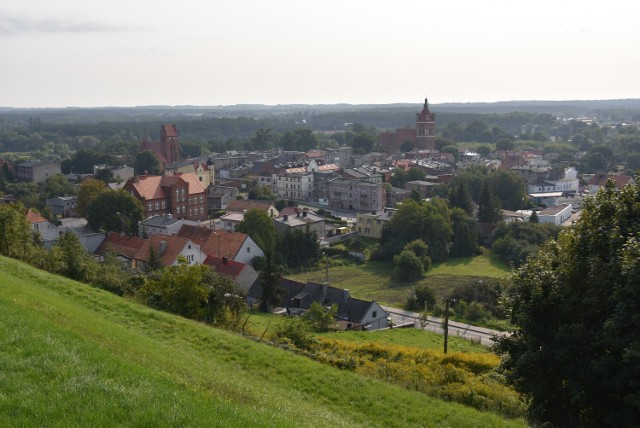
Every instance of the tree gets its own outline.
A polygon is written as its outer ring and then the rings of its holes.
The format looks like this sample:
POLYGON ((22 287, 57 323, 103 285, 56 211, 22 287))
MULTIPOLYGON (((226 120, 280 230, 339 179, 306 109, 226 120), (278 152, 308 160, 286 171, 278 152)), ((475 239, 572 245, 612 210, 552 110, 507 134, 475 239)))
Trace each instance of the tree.
POLYGON ((472 215, 474 211, 473 201, 469 192, 467 185, 465 181, 462 181, 457 184, 452 184, 449 190, 449 196, 448 198, 451 206, 460 208, 469 215, 472 215))
POLYGON ((454 145, 448 145, 444 147, 441 150, 442 153, 449 153, 453 155, 455 163, 459 161, 459 152, 458 148, 454 145))
POLYGON ((109 190, 99 193, 88 208, 87 219, 89 225, 92 229, 119 232, 130 233, 137 235, 139 222, 144 219, 144 210, 141 202, 123 189, 116 190, 118 191, 109 190))
POLYGON ((89 179, 81 183, 78 193, 76 208, 77 215, 81 217, 86 217, 90 206, 97 197, 98 195, 107 190, 104 182, 94 179, 89 179))
POLYGON ((332 305, 326 309, 320 302, 314 301, 302 317, 309 322, 313 330, 317 332, 327 332, 330 328, 336 324, 335 318, 337 313, 338 308, 337 305, 332 305))
POLYGON ((477 150, 476 148, 477 153, 481 155, 483 158, 488 156, 491 152, 491 148, 487 145, 483 144, 483 145, 478 146, 477 150))
POLYGON ((244 214, 244 218, 236 227, 236 231, 244 233, 250 236, 263 251, 265 254, 271 253, 275 250, 276 242, 276 230, 273 221, 265 211, 257 209, 251 209, 244 214))
POLYGON ((501 220, 501 216, 499 203, 497 199, 490 191, 487 181, 485 181, 482 190, 478 204, 478 222, 494 224, 501 220))
POLYGON ((156 155, 148 150, 143 152, 139 153, 135 156, 134 165, 134 170, 136 175, 141 175, 146 174, 155 175, 160 174, 160 163, 156 155))
POLYGON ((62 255, 60 269, 57 273, 59 273, 71 279, 79 281, 86 282, 95 270, 95 263, 80 241, 79 236, 70 231, 63 234, 58 240, 55 245, 59 250, 62 255))
POLYGON ((26 218, 24 207, 20 204, 0 204, 0 255, 16 258, 27 261, 33 247, 32 242, 32 238, 31 227, 26 218))
POLYGON ((115 176, 114 178, 113 171, 109 168, 99 168, 94 176, 95 179, 101 181, 106 184, 110 183, 115 181, 115 176))
POLYGON ((399 254, 394 257, 395 268, 394 272, 397 277, 402 280, 417 280, 423 275, 424 271, 423 265, 420 259, 410 250, 404 250, 399 254))
POLYGON ((436 295, 433 289, 429 285, 425 284, 422 284, 415 286, 412 292, 409 296, 405 305, 405 309, 412 311, 424 311, 434 307, 436 302, 436 295))
POLYGON ((529 219, 529 222, 532 223, 539 223, 539 218, 536 210, 533 210, 531 215, 529 219))
POLYGON ((374 136, 366 132, 358 132, 355 136, 351 142, 351 144, 354 153, 359 154, 363 154, 371 152, 376 141, 374 136))
POLYGON ((277 306, 280 302, 280 296, 282 290, 279 286, 281 276, 281 272, 275 263, 273 254, 270 252, 265 254, 265 264, 259 275, 260 284, 262 289, 262 293, 259 308, 263 312, 270 312, 273 307, 277 306))
POLYGON ((76 190, 75 186, 68 181, 64 175, 60 174, 57 174, 46 179, 43 185, 43 190, 45 199, 48 199, 60 196, 71 196, 76 194, 76 190))
POLYGON ((506 151, 510 151, 514 149, 515 147, 514 142, 507 138, 502 138, 496 142, 496 150, 506 151))
POLYGON ((415 145, 414 142, 408 140, 404 140, 399 147, 399 150, 402 152, 411 152, 414 148, 415 145))
POLYGON ((453 244, 449 255, 454 258, 465 257, 469 257, 479 253, 478 243, 478 237, 479 233, 476 219, 468 215, 458 207, 451 210, 451 216, 453 223, 453 244))
POLYGON ((610 181, 595 197, 586 201, 580 218, 572 228, 567 229, 554 241, 547 243, 535 257, 531 257, 513 276, 514 287, 511 299, 513 331, 511 335, 500 337, 497 349, 504 354, 503 367, 509 381, 521 392, 530 398, 530 419, 537 424, 548 422, 551 426, 640 426, 640 317, 640 263, 640 184, 627 186, 618 192, 610 181))

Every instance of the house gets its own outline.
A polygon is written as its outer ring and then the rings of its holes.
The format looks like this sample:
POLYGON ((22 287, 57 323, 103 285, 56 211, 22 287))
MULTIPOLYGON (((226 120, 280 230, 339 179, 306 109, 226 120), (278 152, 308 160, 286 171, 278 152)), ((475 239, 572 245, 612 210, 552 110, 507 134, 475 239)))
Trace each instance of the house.
POLYGON ((177 128, 175 124, 163 124, 161 127, 160 141, 152 141, 145 138, 139 147, 138 152, 141 153, 147 151, 152 152, 158 159, 160 164, 161 170, 164 170, 166 166, 179 160, 179 141, 177 128))
POLYGON ((129 180, 123 188, 134 196, 143 204, 145 217, 162 216, 169 214, 178 219, 183 218, 190 220, 208 220, 208 213, 205 189, 195 175, 191 173, 177 173, 172 176, 163 176, 145 175, 129 180))
MULTIPOLYGON (((300 314, 309 309, 314 302, 319 303, 326 307, 333 305, 337 305, 336 321, 344 321, 346 329, 375 330, 388 327, 388 313, 376 302, 357 299, 351 297, 348 290, 333 287, 328 284, 321 284, 310 282, 302 283, 284 278, 280 279, 279 287, 282 292, 280 296, 280 306, 286 308, 288 314, 300 314)), ((248 292, 248 300, 250 304, 260 300, 262 290, 259 282, 256 282, 248 292)))
POLYGON ((368 181, 374 183, 380 184, 384 183, 384 176, 382 173, 378 172, 379 168, 368 166, 362 166, 360 167, 346 168, 342 170, 342 176, 347 179, 368 181))
POLYGON ((83 218, 73 218, 69 217, 60 219, 60 224, 58 227, 59 235, 69 232, 71 232, 77 235, 81 244, 89 253, 94 254, 104 240, 106 235, 102 232, 96 232, 87 225, 87 220, 83 218))
POLYGON ((436 125, 435 118, 435 114, 429 110, 428 99, 425 99, 422 111, 416 115, 416 128, 400 128, 395 130, 395 132, 384 132, 379 135, 377 142, 387 153, 394 153, 399 151, 401 145, 405 142, 409 142, 412 149, 420 149, 435 150, 435 145, 436 125))
POLYGON ((244 213, 240 213, 232 212, 233 213, 226 214, 220 217, 218 223, 220 229, 231 232, 235 232, 236 226, 244 220, 244 213))
POLYGON ((564 204, 556 206, 548 207, 536 213, 538 217, 540 223, 549 223, 557 225, 560 225, 565 222, 571 217, 572 213, 572 208, 571 204, 564 204))
POLYGON ((37 232, 41 235, 44 243, 56 241, 60 235, 59 229, 36 211, 32 209, 28 209, 26 216, 27 221, 30 223, 32 232, 37 232))
MULTIPOLYGON (((574 167, 559 170, 557 169, 550 169, 535 181, 531 182, 527 182, 527 189, 528 193, 547 193, 560 192, 563 194, 577 194, 579 191, 579 180, 577 176, 577 172, 575 168, 574 167)), ((539 172, 543 170, 535 170, 539 172)), ((522 169, 517 170, 522 172, 522 169)))
POLYGON ((228 259, 227 257, 215 257, 210 255, 205 259, 204 264, 212 267, 218 273, 231 277, 239 288, 247 292, 258 279, 259 275, 251 265, 246 263, 242 263, 228 259))
POLYGON ((323 239, 325 236, 325 223, 324 218, 311 213, 307 208, 288 207, 283 209, 278 217, 274 219, 274 223, 277 233, 281 234, 290 231, 299 230, 304 231, 308 230, 316 233, 319 239, 323 239))
POLYGON ((137 269, 137 265, 136 256, 146 241, 144 239, 132 236, 119 234, 114 232, 109 232, 96 251, 96 254, 103 255, 107 253, 112 253, 121 261, 126 268, 137 269))
POLYGON ((50 177, 61 173, 61 166, 59 163, 36 160, 30 160, 28 161, 19 163, 16 167, 16 176, 19 181, 34 182, 38 183, 44 181, 50 177))
POLYGON ((248 264, 252 261, 255 256, 264 257, 264 252, 255 242, 252 238, 243 233, 187 225, 183 225, 178 234, 178 236, 188 239, 200 246, 201 250, 207 255, 220 258, 225 257, 232 261, 248 264))
POLYGON ((214 169, 213 165, 210 165, 205 162, 202 162, 197 159, 189 159, 191 160, 177 161, 166 166, 164 173, 167 175, 175 175, 178 173, 190 173, 194 174, 205 188, 215 184, 214 173, 214 169))
POLYGON ((238 191, 235 187, 229 186, 214 185, 207 187, 207 204, 210 211, 222 210, 226 210, 229 202, 236 199, 238 191))
POLYGON ((385 204, 385 194, 383 184, 377 184, 366 181, 350 180, 342 178, 337 178, 328 182, 328 190, 329 206, 334 209, 340 209, 363 212, 382 211, 385 204))
POLYGON ((202 252, 199 246, 188 239, 178 236, 151 235, 148 239, 143 240, 144 242, 142 246, 135 256, 135 259, 138 269, 144 269, 150 258, 150 250, 152 247, 159 257, 162 265, 167 266, 178 265, 179 261, 179 257, 183 257, 189 264, 202 264, 206 258, 206 254, 202 252))
POLYGON ((385 224, 391 220, 396 209, 388 209, 381 213, 376 212, 368 213, 358 213, 356 217, 356 231, 359 236, 380 239, 382 235, 382 231, 385 224))
POLYGON ((308 202, 312 201, 312 195, 314 188, 314 176, 313 172, 307 172, 306 167, 292 168, 285 169, 280 172, 272 174, 272 190, 281 198, 289 199, 308 202))
POLYGON ((151 217, 139 223, 139 231, 140 237, 156 234, 167 235, 175 235, 179 232, 184 223, 184 219, 176 219, 170 214, 166 214, 161 216, 159 215, 151 217))
POLYGON ((632 177, 624 175, 604 174, 596 174, 591 177, 588 183, 588 187, 590 194, 594 194, 598 192, 601 188, 605 186, 607 180, 611 180, 614 182, 616 189, 620 189, 626 185, 631 184, 631 185, 635 184, 635 180, 632 177))
POLYGON ((255 200, 234 200, 229 202, 226 209, 226 213, 243 213, 250 210, 254 209, 258 209, 267 213, 269 217, 274 218, 278 216, 279 212, 275 206, 271 201, 255 200))
POLYGON ((51 211, 54 216, 59 217, 67 218, 68 217, 73 217, 76 215, 75 211, 77 203, 77 196, 66 196, 62 197, 57 197, 46 200, 46 205, 51 211))

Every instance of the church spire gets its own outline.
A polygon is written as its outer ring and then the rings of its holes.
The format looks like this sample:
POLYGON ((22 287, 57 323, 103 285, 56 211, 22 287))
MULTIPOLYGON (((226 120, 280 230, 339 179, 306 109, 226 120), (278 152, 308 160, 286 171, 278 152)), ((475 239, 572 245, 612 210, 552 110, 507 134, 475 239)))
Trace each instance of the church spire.
POLYGON ((428 98, 426 97, 425 96, 424 109, 428 110, 428 98))

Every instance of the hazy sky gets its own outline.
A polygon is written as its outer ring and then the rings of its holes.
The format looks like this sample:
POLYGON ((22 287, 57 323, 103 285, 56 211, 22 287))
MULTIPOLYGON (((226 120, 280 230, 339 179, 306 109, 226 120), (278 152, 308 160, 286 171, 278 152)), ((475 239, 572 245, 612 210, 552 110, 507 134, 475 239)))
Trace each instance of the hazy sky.
POLYGON ((178 1, 156 0, 0 0, 0 106, 23 107, 174 105, 369 103, 420 102, 427 94, 431 103, 481 101, 640 98, 640 1, 509 0, 431 1, 292 0, 178 1))

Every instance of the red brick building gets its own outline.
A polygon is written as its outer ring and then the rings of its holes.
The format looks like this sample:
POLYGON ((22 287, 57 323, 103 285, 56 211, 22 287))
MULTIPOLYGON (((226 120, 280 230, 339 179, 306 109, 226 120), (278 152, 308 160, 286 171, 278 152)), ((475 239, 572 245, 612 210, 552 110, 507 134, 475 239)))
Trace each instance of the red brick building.
POLYGON ((162 171, 168 165, 179 160, 179 142, 177 128, 175 124, 163 124, 161 127, 161 132, 160 141, 151 141, 145 138, 141 144, 138 151, 141 153, 145 151, 152 152, 158 158, 162 171))
POLYGON ((194 173, 178 173, 172 176, 143 176, 131 178, 123 188, 143 203, 145 217, 170 214, 175 218, 184 218, 190 220, 208 220, 206 190, 194 173))
POLYGON ((398 151, 403 142, 408 141, 413 143, 414 150, 435 150, 435 137, 436 133, 435 126, 435 114, 430 111, 428 105, 428 99, 426 98, 421 112, 416 115, 416 128, 399 128, 392 132, 381 133, 378 138, 378 143, 387 153, 394 153, 398 151))

